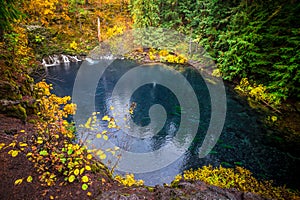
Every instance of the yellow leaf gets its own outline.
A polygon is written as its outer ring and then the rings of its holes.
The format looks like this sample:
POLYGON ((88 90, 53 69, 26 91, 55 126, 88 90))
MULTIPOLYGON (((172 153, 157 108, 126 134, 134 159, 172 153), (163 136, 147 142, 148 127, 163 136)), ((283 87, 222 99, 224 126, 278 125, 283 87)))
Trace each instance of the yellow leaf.
POLYGON ((18 155, 19 151, 17 150, 13 150, 11 154, 13 156, 11 157, 16 157, 18 155))
POLYGON ((277 121, 277 117, 276 116, 272 116, 271 119, 273 122, 277 121))
POLYGON ((80 171, 80 175, 84 172, 85 168, 81 168, 80 171))
POLYGON ((91 196, 93 194, 91 192, 87 192, 87 196, 91 196))
POLYGON ((101 134, 99 132, 96 136, 96 138, 101 138, 101 134))
POLYGON ((106 158, 106 154, 103 153, 98 157, 103 160, 104 159, 106 158))
POLYGON ((43 142, 43 138, 42 137, 38 137, 37 139, 37 143, 40 144, 44 143, 43 142))
POLYGON ((17 143, 13 142, 8 145, 14 148, 16 144, 17 143))
POLYGON ((112 106, 110 106, 110 110, 114 110, 114 107, 112 106))
POLYGON ((18 179, 13 183, 16 185, 18 185, 22 183, 23 181, 23 179, 18 179))
POLYGON ((24 133, 26 131, 24 130, 20 130, 21 133, 24 133))
POLYGON ((77 48, 77 44, 74 40, 71 44, 70 42, 70 48, 74 49, 75 51, 77 48))
POLYGON ((82 184, 82 190, 87 190, 88 189, 88 185, 86 184, 82 184))
POLYGON ((68 132, 67 135, 69 138, 73 138, 74 136, 75 135, 71 132, 68 132))
POLYGON ((91 171, 91 167, 88 165, 84 167, 86 168, 85 169, 89 171, 90 169, 91 171))
POLYGON ((104 121, 110 121, 110 118, 106 115, 101 119, 104 121))
POLYGON ((88 154, 87 157, 87 159, 92 159, 92 155, 90 154, 88 154))
POLYGON ((88 129, 91 128, 91 122, 92 118, 90 118, 92 117, 88 118, 87 122, 85 123, 84 127, 88 129))
POLYGON ((74 172, 75 175, 77 176, 79 173, 79 169, 75 169, 74 172))
POLYGON ((103 135, 103 139, 106 140, 108 140, 108 136, 107 135, 103 135))
POLYGON ((31 183, 33 179, 32 176, 28 176, 26 181, 29 183, 31 183))
POLYGON ((26 147, 28 145, 26 143, 20 142, 19 145, 21 147, 26 147))
POLYGON ((106 134, 107 132, 107 130, 105 130, 101 132, 103 133, 101 134, 106 134))
POLYGON ((87 176, 83 176, 81 180, 82 180, 82 182, 86 183, 87 181, 88 183, 89 179, 87 176))
POLYGON ((52 200, 55 198, 51 195, 48 197, 52 200))
POLYGON ((69 182, 73 182, 75 180, 75 176, 74 175, 70 175, 72 176, 69 176, 68 180, 69 182))
POLYGON ((5 143, 0 143, 0 151, 5 145, 5 143))

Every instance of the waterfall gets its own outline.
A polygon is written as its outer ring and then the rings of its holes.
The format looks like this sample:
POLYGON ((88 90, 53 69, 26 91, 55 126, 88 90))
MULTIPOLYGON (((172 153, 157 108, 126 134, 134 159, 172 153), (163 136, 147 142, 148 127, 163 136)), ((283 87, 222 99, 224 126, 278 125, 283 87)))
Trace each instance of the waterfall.
POLYGON ((79 56, 74 56, 61 54, 57 55, 55 54, 43 58, 41 64, 45 67, 47 67, 59 65, 64 63, 69 64, 67 63, 78 62, 82 62, 80 61, 85 60, 90 64, 96 64, 99 62, 98 59, 108 60, 121 59, 125 59, 122 57, 116 57, 111 54, 106 55, 102 56, 101 57, 96 59, 92 58, 86 58, 79 56))
POLYGON ((42 59, 42 65, 46 66, 47 64, 45 60, 46 59, 42 59))
POLYGON ((42 65, 46 67, 53 66, 60 64, 57 56, 53 55, 55 56, 48 56, 48 58, 42 59, 42 65))
POLYGON ((99 62, 99 61, 94 60, 90 58, 86 58, 85 60, 90 64, 95 64, 99 62))
POLYGON ((78 59, 77 56, 68 56, 72 59, 76 61, 74 62, 79 62, 83 60, 78 59))
POLYGON ((96 59, 105 60, 113 60, 117 58, 115 57, 111 54, 109 55, 101 56, 96 59))
POLYGON ((54 58, 53 60, 52 56, 49 56, 50 63, 54 63, 54 58))
POLYGON ((41 64, 46 67, 59 65, 64 63, 79 62, 83 60, 77 56, 73 56, 60 54, 61 55, 51 55, 46 57, 42 59, 42 63, 41 64))
POLYGON ((63 60, 63 63, 70 63, 70 61, 68 57, 62 54, 61 56, 63 60))
POLYGON ((107 56, 104 56, 104 59, 111 60, 115 59, 114 58, 112 54, 111 54, 107 56))

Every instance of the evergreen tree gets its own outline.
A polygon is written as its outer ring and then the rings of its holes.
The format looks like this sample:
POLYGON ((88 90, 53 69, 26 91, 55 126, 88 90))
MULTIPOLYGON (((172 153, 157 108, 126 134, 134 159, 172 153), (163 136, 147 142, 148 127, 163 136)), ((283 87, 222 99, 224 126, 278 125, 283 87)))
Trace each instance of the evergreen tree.
POLYGON ((10 28, 11 27, 10 24, 13 20, 18 19, 21 15, 20 11, 17 9, 16 2, 18 1, 12 0, 0 0, 0 40, 2 40, 4 31, 10 28))
POLYGON ((135 27, 140 28, 142 28, 152 26, 157 26, 159 22, 159 13, 158 0, 132 0, 131 3, 130 9, 133 17, 135 27))
POLYGON ((300 56, 299 52, 300 50, 300 2, 293 0, 279 0, 275 1, 269 0, 264 1, 260 0, 195 0, 191 1, 185 0, 153 0, 145 2, 142 0, 133 0, 132 7, 137 8, 131 10, 135 18, 135 22, 138 27, 144 27, 150 25, 158 25, 165 28, 173 28, 185 34, 192 35, 193 39, 205 48, 216 62, 222 74, 224 79, 238 82, 243 78, 247 78, 254 83, 261 84, 267 87, 267 92, 271 93, 274 97, 281 100, 290 97, 300 98, 300 74, 299 70, 300 56), (147 12, 152 8, 152 14, 147 12))

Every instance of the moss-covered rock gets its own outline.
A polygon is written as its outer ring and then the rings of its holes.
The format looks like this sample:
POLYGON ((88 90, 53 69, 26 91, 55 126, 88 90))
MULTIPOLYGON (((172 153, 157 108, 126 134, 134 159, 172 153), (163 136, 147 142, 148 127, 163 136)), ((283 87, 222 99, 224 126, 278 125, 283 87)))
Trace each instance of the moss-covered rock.
POLYGON ((24 122, 26 121, 27 117, 27 113, 25 108, 20 104, 16 105, 11 105, 6 107, 5 110, 6 114, 10 116, 16 117, 20 119, 24 122))

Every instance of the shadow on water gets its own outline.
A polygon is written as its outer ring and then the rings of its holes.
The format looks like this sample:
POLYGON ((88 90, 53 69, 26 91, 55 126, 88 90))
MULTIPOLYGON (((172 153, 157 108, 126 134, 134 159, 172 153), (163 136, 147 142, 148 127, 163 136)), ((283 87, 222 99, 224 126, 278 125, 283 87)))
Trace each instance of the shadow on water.
MULTIPOLYGON (((195 70, 189 67, 176 66, 172 66, 183 75, 189 82, 193 88, 197 96, 200 109, 200 121, 198 131, 188 151, 176 161, 165 168, 152 172, 134 175, 139 179, 143 179, 147 185, 153 185, 165 183, 169 183, 173 179, 175 175, 181 173, 185 170, 192 168, 196 169, 205 165, 222 166, 227 167, 242 166, 250 170, 257 178, 274 180, 276 184, 282 185, 286 185, 293 188, 300 188, 299 181, 299 171, 297 168, 300 164, 299 159, 289 156, 289 154, 280 150, 274 146, 271 146, 265 142, 265 134, 269 130, 259 121, 260 115, 245 104, 241 100, 233 91, 226 87, 227 101, 227 111, 225 124, 221 135, 216 145, 210 153, 204 158, 200 159, 197 152, 202 143, 210 121, 211 114, 210 96, 206 85, 200 74, 195 70)), ((180 124, 180 120, 181 112, 187 112, 182 110, 176 97, 169 89, 157 83, 142 85, 133 94, 130 101, 136 103, 136 107, 132 116, 133 121, 140 126, 144 126, 150 123, 149 112, 150 107, 155 104, 159 104, 163 106, 167 113, 167 119, 162 129, 156 134, 151 137, 144 137, 140 138, 132 136, 125 137, 129 141, 126 143, 128 151, 142 153, 156 150, 160 148, 173 138, 180 124)), ((96 110, 101 112, 103 115, 108 114, 113 91, 114 87, 123 74, 138 65, 132 61, 120 60, 115 60, 106 70, 103 75, 99 80, 95 96, 96 110)), ((47 69, 47 82, 52 83, 54 88, 54 92, 59 96, 72 96, 73 85, 78 71, 80 67, 80 63, 72 63, 68 65, 53 66, 47 69)), ((116 134, 121 135, 125 133, 120 131, 116 134)), ((191 112, 191 121, 193 119, 191 112)))

